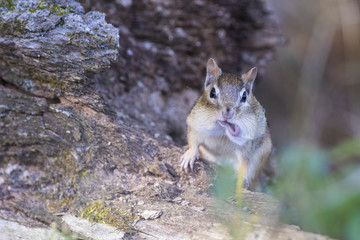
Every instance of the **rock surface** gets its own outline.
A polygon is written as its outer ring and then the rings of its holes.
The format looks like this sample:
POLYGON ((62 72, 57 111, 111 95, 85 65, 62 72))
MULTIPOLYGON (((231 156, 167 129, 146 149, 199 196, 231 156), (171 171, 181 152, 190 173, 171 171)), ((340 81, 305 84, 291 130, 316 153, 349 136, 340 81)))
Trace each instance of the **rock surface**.
POLYGON ((102 6, 98 10, 104 10, 117 28, 105 21, 105 14, 95 11, 85 12, 78 1, 67 0, 31 1, 14 0, 0 2, 0 217, 1 238, 34 239, 33 234, 38 234, 38 239, 47 239, 52 230, 49 226, 58 226, 60 239, 67 228, 82 238, 101 239, 115 229, 103 224, 92 224, 79 218, 83 209, 98 200, 124 214, 123 227, 113 237, 119 239, 229 239, 232 233, 225 226, 234 223, 247 227, 241 233, 249 239, 261 237, 267 239, 278 233, 281 240, 298 235, 298 239, 321 236, 301 232, 291 227, 273 225, 277 220, 278 202, 265 194, 244 191, 243 206, 214 200, 210 187, 214 169, 209 163, 198 161, 195 172, 185 173, 178 168, 178 159, 184 150, 175 144, 172 138, 181 141, 185 115, 198 91, 185 89, 188 84, 195 88, 202 84, 196 80, 203 76, 203 64, 210 55, 216 55, 226 68, 238 71, 255 63, 264 66, 278 40, 261 1, 226 1, 219 4, 212 1, 180 1, 176 3, 165 1, 95 1, 82 1, 86 5, 102 6), (117 60, 119 50, 119 61, 107 72, 93 76, 90 72, 98 72, 117 60), (140 219, 145 211, 157 211, 148 220, 140 219))

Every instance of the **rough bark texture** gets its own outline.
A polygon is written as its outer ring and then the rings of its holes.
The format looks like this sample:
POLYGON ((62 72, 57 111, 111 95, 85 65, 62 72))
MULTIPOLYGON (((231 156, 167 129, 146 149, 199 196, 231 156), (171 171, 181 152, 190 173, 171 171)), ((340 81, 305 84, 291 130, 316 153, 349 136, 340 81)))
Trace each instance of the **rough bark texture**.
POLYGON ((204 64, 209 56, 216 56, 225 69, 236 71, 254 64, 264 66, 272 54, 272 49, 278 41, 278 36, 274 33, 266 12, 260 1, 224 1, 220 4, 210 1, 114 1, 82 1, 85 6, 95 4, 94 8, 107 12, 109 19, 116 27, 105 22, 105 14, 94 11, 85 13, 79 2, 70 0, 38 1, 0 1, 0 215, 4 220, 0 220, 0 236, 31 239, 35 231, 45 238, 52 232, 48 226, 54 222, 66 226, 81 237, 97 239, 109 233, 109 228, 100 224, 89 225, 87 230, 75 230, 84 225, 84 221, 77 218, 84 207, 96 200, 101 200, 133 217, 141 216, 147 210, 157 211, 159 218, 152 220, 142 220, 129 223, 134 231, 123 231, 112 237, 116 239, 142 238, 149 239, 227 239, 231 236, 221 222, 235 218, 237 213, 243 212, 244 216, 262 216, 262 220, 248 223, 253 231, 248 239, 257 238, 257 234, 272 238, 270 233, 279 234, 284 240, 296 232, 303 238, 308 236, 288 226, 279 227, 268 223, 277 219, 277 202, 264 194, 244 192, 244 206, 242 210, 230 203, 222 203, 224 207, 219 209, 212 199, 209 189, 213 168, 205 162, 198 162, 195 173, 182 173, 177 165, 179 157, 183 150, 175 144, 171 137, 181 142, 185 116, 197 94, 196 90, 188 90, 186 86, 199 88, 202 83, 204 64), (98 72, 108 66, 112 62, 116 62, 109 71, 93 76, 88 73, 98 72))

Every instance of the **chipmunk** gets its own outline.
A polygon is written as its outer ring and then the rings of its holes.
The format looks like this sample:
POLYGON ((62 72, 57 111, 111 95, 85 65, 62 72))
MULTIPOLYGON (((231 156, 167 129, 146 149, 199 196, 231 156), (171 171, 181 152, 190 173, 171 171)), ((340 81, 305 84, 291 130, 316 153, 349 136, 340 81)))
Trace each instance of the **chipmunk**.
POLYGON ((255 67, 240 77, 236 75, 227 73, 223 73, 216 63, 214 59, 210 58, 207 63, 207 71, 205 81, 205 87, 203 93, 198 99, 187 117, 187 123, 188 131, 187 138, 189 149, 180 157, 180 167, 186 171, 189 167, 193 169, 195 160, 200 158, 212 161, 228 161, 238 170, 241 164, 245 164, 246 170, 244 177, 244 188, 253 189, 256 183, 256 179, 268 159, 272 149, 272 143, 265 115, 265 111, 252 93, 253 84, 257 74, 257 70, 255 67))

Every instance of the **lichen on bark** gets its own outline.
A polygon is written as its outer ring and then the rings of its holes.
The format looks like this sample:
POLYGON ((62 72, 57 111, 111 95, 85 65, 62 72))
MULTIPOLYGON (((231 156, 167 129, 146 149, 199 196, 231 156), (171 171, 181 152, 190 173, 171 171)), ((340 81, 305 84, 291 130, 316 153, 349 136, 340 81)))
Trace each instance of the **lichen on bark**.
POLYGON ((58 96, 70 93, 79 94, 84 83, 79 82, 87 82, 86 73, 99 71, 117 59, 117 53, 119 45, 119 37, 118 30, 111 25, 105 22, 105 14, 98 12, 90 12, 86 14, 80 4, 75 1, 35 1, 13 0, 10 9, 8 3, 2 5, 0 9, 3 13, 0 17, 0 64, 1 76, 4 80, 20 87, 29 92, 39 96, 58 96))

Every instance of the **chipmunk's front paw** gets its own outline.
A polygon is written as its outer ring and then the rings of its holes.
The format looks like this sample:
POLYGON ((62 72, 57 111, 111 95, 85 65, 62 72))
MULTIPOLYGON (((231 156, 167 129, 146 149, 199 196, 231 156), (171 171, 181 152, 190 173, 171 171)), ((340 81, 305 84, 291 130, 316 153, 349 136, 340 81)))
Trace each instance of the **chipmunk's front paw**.
POLYGON ((199 150, 189 149, 181 156, 180 160, 180 164, 181 168, 187 171, 189 166, 190 166, 191 170, 193 170, 194 163, 199 157, 199 150))

